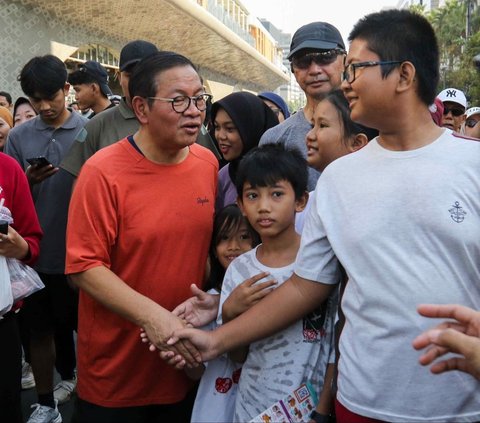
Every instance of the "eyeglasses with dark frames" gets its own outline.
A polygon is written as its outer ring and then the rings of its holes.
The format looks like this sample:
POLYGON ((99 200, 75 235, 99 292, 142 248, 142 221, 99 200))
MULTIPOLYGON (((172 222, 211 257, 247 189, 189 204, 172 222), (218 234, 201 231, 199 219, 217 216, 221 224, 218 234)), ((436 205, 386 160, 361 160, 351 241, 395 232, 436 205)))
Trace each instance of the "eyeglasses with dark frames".
POLYGON ((354 82, 356 78, 355 69, 359 68, 368 67, 388 65, 397 65, 402 63, 405 61, 364 61, 366 62, 352 63, 345 65, 344 70, 342 73, 342 81, 346 81, 350 84, 354 82))
POLYGON ((338 56, 346 54, 345 50, 339 48, 322 51, 318 51, 307 53, 302 55, 294 56, 291 61, 292 66, 299 69, 308 69, 312 62, 320 66, 330 64, 334 62, 338 56))
POLYGON ((468 119, 465 121, 465 125, 470 128, 474 128, 477 124, 480 121, 478 121, 474 119, 468 119))
POLYGON ((171 103, 173 110, 177 113, 183 113, 189 108, 192 101, 198 110, 202 112, 207 109, 208 102, 212 100, 212 95, 204 93, 197 96, 190 97, 181 95, 173 98, 147 97, 148 99, 153 100, 167 102, 171 103))
POLYGON ((451 113, 454 117, 458 117, 461 116, 465 113, 465 109, 464 109, 460 107, 450 107, 444 106, 443 115, 447 116, 446 115, 451 112, 451 113))

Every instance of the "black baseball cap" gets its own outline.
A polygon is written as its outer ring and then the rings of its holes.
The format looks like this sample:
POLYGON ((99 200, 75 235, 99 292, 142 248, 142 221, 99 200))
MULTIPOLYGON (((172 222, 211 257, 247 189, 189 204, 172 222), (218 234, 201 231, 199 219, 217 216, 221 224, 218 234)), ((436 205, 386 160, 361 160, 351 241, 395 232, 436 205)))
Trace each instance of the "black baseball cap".
POLYGON ((79 72, 84 72, 90 76, 99 84, 100 88, 104 95, 108 97, 108 96, 112 95, 112 91, 110 89, 108 85, 108 74, 105 68, 99 63, 95 61, 90 60, 82 64, 78 67, 79 72))
POLYGON ((325 22, 315 22, 308 24, 301 27, 294 33, 290 47, 290 52, 287 59, 291 59, 294 54, 303 49, 309 49, 328 50, 337 48, 346 49, 340 33, 337 28, 330 24, 325 22))
POLYGON ((120 54, 120 58, 119 65, 120 71, 124 71, 129 66, 138 62, 144 58, 158 51, 158 48, 153 44, 147 41, 141 40, 136 40, 128 43, 123 47, 120 54))

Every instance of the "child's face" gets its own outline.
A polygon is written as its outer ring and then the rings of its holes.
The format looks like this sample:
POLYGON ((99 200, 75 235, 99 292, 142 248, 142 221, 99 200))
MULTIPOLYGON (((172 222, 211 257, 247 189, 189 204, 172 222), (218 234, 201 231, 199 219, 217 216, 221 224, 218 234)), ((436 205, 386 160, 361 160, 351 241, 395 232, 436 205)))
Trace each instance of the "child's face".
POLYGON ((307 153, 307 161, 310 166, 322 172, 327 165, 338 158, 347 154, 350 152, 343 139, 344 135, 344 129, 338 113, 335 107, 327 100, 323 100, 316 107, 313 117, 313 127, 308 133, 306 137, 307 153))
POLYGON ((216 114, 214 123, 215 135, 220 150, 223 156, 226 161, 231 161, 241 156, 243 148, 243 144, 239 133, 232 120, 225 110, 220 108, 216 114))
POLYGON ((294 190, 291 183, 285 180, 281 180, 270 186, 264 187, 252 187, 249 182, 244 183, 242 197, 239 205, 250 224, 259 234, 263 242, 265 242, 265 238, 277 236, 289 228, 294 228, 295 218, 295 213, 303 210, 306 202, 306 197, 296 201, 294 190))
POLYGON ((227 236, 223 237, 217 245, 216 248, 216 254, 219 261, 223 268, 226 269, 233 260, 240 255, 252 249, 253 247, 253 240, 245 222, 242 222, 239 227, 227 236))

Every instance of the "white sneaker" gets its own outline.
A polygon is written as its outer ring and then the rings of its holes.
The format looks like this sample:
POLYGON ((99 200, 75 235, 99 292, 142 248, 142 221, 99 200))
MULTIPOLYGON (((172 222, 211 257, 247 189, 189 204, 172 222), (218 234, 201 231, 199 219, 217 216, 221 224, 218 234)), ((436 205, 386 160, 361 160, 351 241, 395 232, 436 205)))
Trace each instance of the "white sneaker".
POLYGON ((22 369, 22 374, 21 385, 23 390, 30 389, 34 387, 35 387, 35 381, 31 366, 28 362, 23 362, 22 369))
POLYGON ((32 405, 31 408, 35 408, 35 409, 26 423, 62 423, 62 419, 61 415, 58 410, 57 403, 55 400, 55 408, 50 407, 41 405, 37 403, 32 405))
POLYGON ((55 386, 54 391, 54 398, 60 405, 65 403, 70 400, 71 397, 76 388, 76 376, 72 379, 68 380, 62 380, 55 386))

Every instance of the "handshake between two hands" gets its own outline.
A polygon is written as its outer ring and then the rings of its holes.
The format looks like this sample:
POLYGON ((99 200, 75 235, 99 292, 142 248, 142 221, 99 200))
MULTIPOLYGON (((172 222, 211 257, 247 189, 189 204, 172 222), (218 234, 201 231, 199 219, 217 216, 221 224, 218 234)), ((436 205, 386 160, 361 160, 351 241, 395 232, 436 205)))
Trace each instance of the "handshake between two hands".
MULTIPOLYGON (((160 357, 170 365, 178 369, 197 367, 201 363, 216 357, 220 352, 215 341, 215 331, 205 331, 194 329, 208 324, 216 319, 219 306, 220 295, 207 294, 192 283, 191 290, 193 296, 175 308, 171 313, 167 312, 163 319, 155 321, 155 325, 144 329, 141 334, 142 342, 149 344, 150 351, 160 350, 160 357)), ((271 278, 269 272, 262 272, 247 279, 238 285, 230 294, 223 305, 222 316, 224 323, 232 320, 256 304, 275 289, 277 281, 271 278)))
MULTIPOLYGON (((206 325, 216 318, 219 302, 219 295, 212 295, 204 292, 195 285, 191 285, 191 289, 194 296, 187 300, 158 321, 156 325, 142 329, 141 336, 142 342, 149 344, 150 351, 160 350, 159 357, 177 369, 193 368, 219 354, 212 333, 193 328, 206 325)), ((480 312, 461 305, 445 305, 423 304, 418 307, 418 312, 425 317, 453 319, 444 322, 420 334, 412 343, 413 347, 418 350, 426 349, 419 359, 421 365, 431 365, 431 371, 436 374, 456 370, 468 373, 480 380, 480 312), (455 353, 458 355, 435 361, 449 353, 455 353)), ((271 292, 272 282, 267 282, 264 287, 262 297, 271 292), (269 284, 269 289, 264 289, 269 284)), ((254 283, 247 281, 251 284, 244 286, 252 288, 254 283)))
POLYGON ((207 353, 209 343, 208 341, 210 333, 198 330, 192 328, 204 326, 216 318, 220 296, 209 294, 201 290, 195 284, 191 284, 191 289, 193 296, 175 308, 161 326, 170 328, 170 334, 166 338, 161 336, 161 330, 152 328, 152 330, 142 329, 140 335, 142 342, 149 344, 149 350, 153 352, 158 350, 160 358, 164 360, 168 364, 180 370, 185 367, 192 368, 197 366, 208 359, 207 353))

